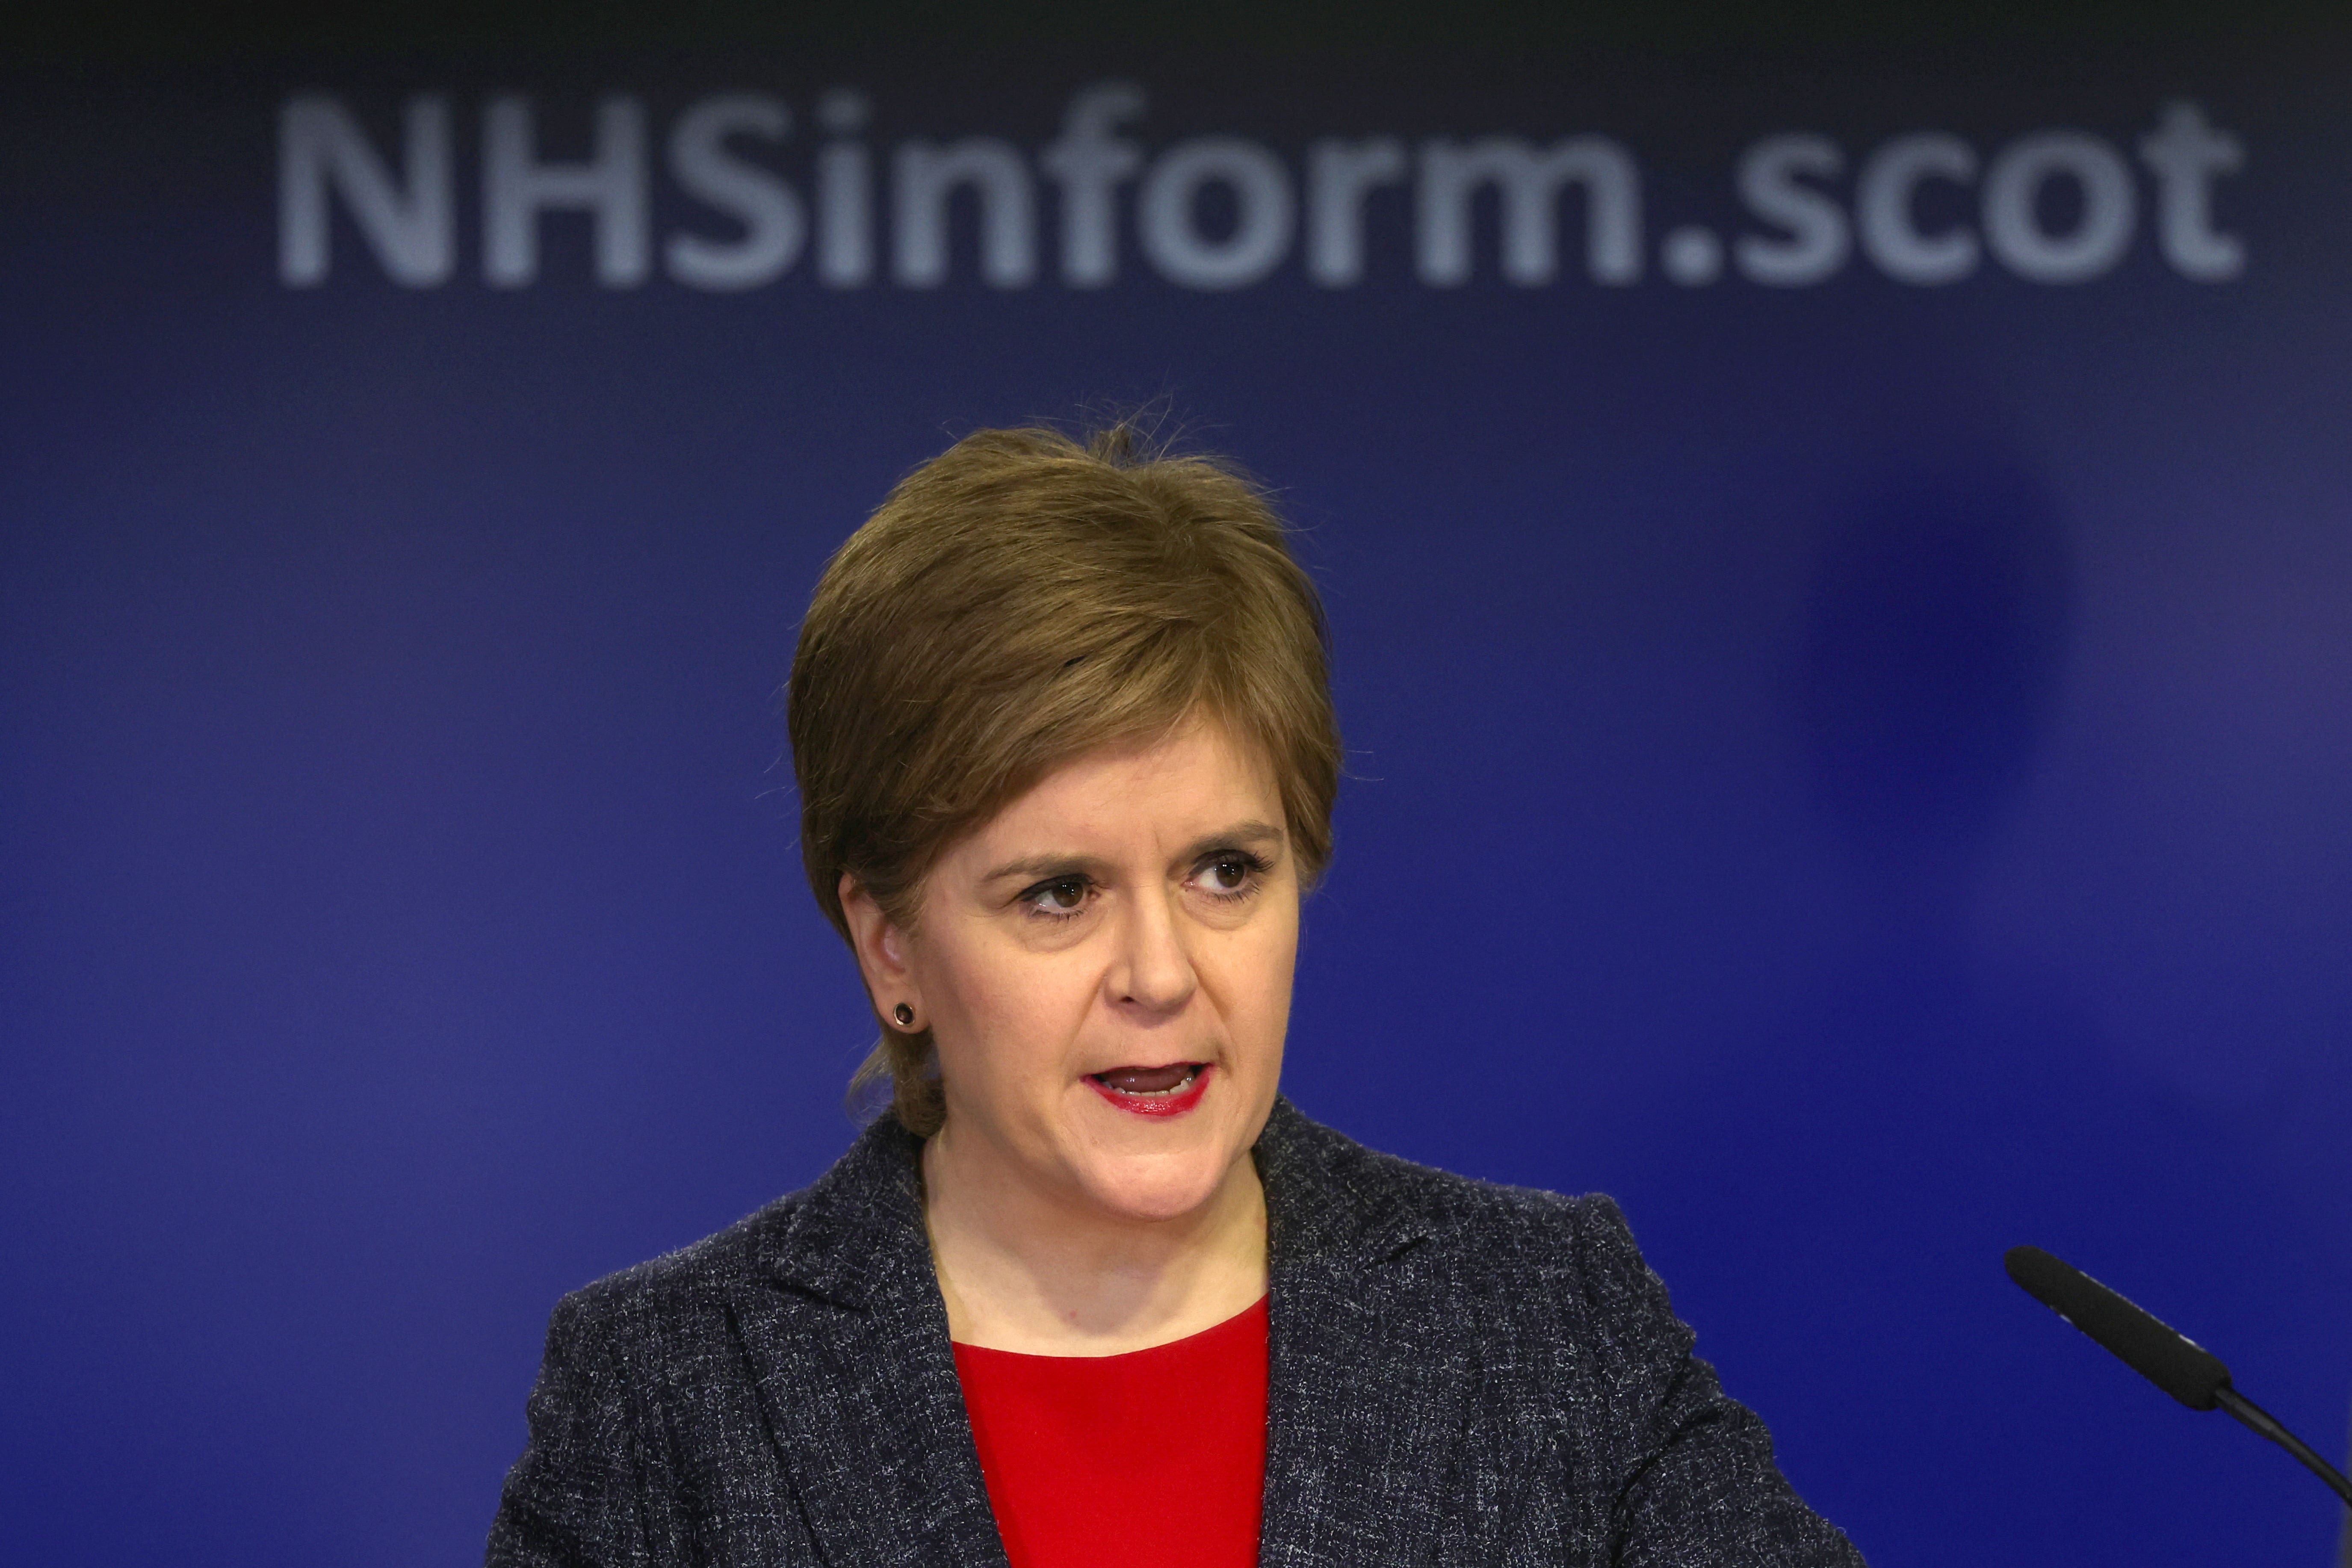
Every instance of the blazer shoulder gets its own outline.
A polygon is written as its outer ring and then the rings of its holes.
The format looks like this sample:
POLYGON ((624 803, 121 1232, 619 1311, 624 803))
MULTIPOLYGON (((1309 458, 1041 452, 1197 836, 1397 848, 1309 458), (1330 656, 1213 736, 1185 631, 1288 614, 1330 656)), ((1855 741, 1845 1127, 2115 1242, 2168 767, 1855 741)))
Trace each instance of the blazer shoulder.
POLYGON ((1429 1170, 1423 1197, 1435 1236, 1447 1239, 1454 1249, 1486 1259, 1494 1267, 1523 1274, 1556 1277, 1563 1273, 1581 1274, 1594 1268, 1620 1268, 1627 1257, 1638 1263, 1639 1256, 1624 1217, 1613 1198, 1596 1193, 1572 1194, 1429 1170))
POLYGON ((868 1125, 843 1155, 808 1186, 771 1202, 731 1226, 679 1249, 600 1279, 563 1299, 558 1318, 609 1323, 627 1320, 675 1321, 740 1295, 747 1288, 782 1289, 854 1308, 900 1288, 915 1276, 928 1278, 929 1259, 919 1205, 919 1142, 886 1116, 868 1125))
POLYGON ((663 1255, 599 1279, 566 1296, 558 1307, 558 1316, 599 1318, 663 1315, 665 1310, 726 1291, 756 1277, 767 1257, 790 1228, 807 1198, 804 1190, 780 1197, 719 1231, 663 1255))
POLYGON ((1284 1166, 1310 1174, 1318 1201, 1351 1210, 1367 1229, 1400 1244, 1426 1241, 1470 1264, 1482 1259, 1496 1268, 1554 1276, 1595 1266, 1614 1270, 1640 1259, 1622 1214, 1612 1199, 1600 1193, 1574 1195, 1462 1175, 1377 1151, 1290 1110, 1281 1129, 1284 1166))

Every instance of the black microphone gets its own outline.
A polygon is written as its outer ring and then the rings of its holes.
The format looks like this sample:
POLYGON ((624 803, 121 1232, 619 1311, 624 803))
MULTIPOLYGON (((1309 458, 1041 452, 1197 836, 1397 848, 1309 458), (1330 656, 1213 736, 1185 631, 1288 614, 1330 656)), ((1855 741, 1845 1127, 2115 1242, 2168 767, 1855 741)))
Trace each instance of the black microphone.
POLYGON ((2221 1407, 2258 1434, 2281 1446, 2320 1478, 2348 1504, 2352 1504, 2352 1481, 2263 1411, 2232 1389, 2229 1369, 2220 1359, 2111 1289, 2040 1248, 2021 1245, 2006 1252, 2003 1265, 2012 1280, 2074 1327, 2181 1403, 2198 1411, 2221 1407))

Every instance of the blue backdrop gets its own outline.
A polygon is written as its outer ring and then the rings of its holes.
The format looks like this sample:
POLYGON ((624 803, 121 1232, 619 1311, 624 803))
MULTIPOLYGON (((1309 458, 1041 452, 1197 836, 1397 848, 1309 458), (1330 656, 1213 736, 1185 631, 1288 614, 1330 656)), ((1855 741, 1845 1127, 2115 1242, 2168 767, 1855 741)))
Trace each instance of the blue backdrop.
POLYGON ((2281 1454, 2169 1403, 2009 1286, 1999 1254, 2031 1240, 2090 1268, 2222 1353, 2247 1392, 2336 1453, 2352 1390, 2352 964, 2351 122, 2340 62, 2295 47, 2084 52, 2022 44, 1979 52, 1445 60, 1249 53, 403 60, 48 74, 10 92, 0 259, 0 1518, 16 1562, 408 1564, 472 1558, 515 1450, 546 1310, 564 1289, 709 1232, 820 1172, 850 1138, 840 1091, 872 1036, 851 967, 803 890, 773 696, 821 563, 898 474, 971 426, 1158 400, 1279 488, 1328 598, 1349 761, 1334 872, 1309 909, 1286 1086, 1307 1111, 1381 1147, 1485 1177, 1615 1194, 1731 1390, 1764 1412, 1795 1483, 1878 1563, 2329 1561, 2342 1512, 2281 1454))

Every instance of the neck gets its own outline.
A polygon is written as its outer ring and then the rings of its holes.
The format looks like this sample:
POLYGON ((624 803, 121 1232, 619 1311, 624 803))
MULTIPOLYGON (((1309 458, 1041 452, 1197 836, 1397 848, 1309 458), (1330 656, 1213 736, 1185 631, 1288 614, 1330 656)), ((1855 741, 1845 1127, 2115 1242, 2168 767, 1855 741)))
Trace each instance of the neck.
POLYGON ((1206 1202, 1186 1215, 1144 1221, 1106 1213, 1079 1194, 1042 1190, 990 1152, 957 1140, 951 1125, 928 1141, 923 1151, 926 1220, 952 1339, 964 1344, 1036 1354, 1103 1355, 1146 1348, 1202 1331, 1250 1307, 1266 1289, 1266 1226, 1264 1196, 1254 1161, 1244 1152, 1206 1202))

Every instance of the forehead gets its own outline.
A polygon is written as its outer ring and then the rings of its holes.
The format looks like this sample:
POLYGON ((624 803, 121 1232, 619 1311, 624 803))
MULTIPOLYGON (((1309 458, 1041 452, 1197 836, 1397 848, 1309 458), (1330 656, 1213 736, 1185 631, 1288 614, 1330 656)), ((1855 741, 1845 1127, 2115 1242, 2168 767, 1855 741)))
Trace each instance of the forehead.
POLYGON ((1156 740, 1108 746, 1082 754, 1053 769, 975 831, 967 847, 986 852, 1017 839, 1070 835, 1160 837, 1189 837, 1251 819, 1279 824, 1282 816, 1273 766, 1264 750, 1215 720, 1201 717, 1156 740))

